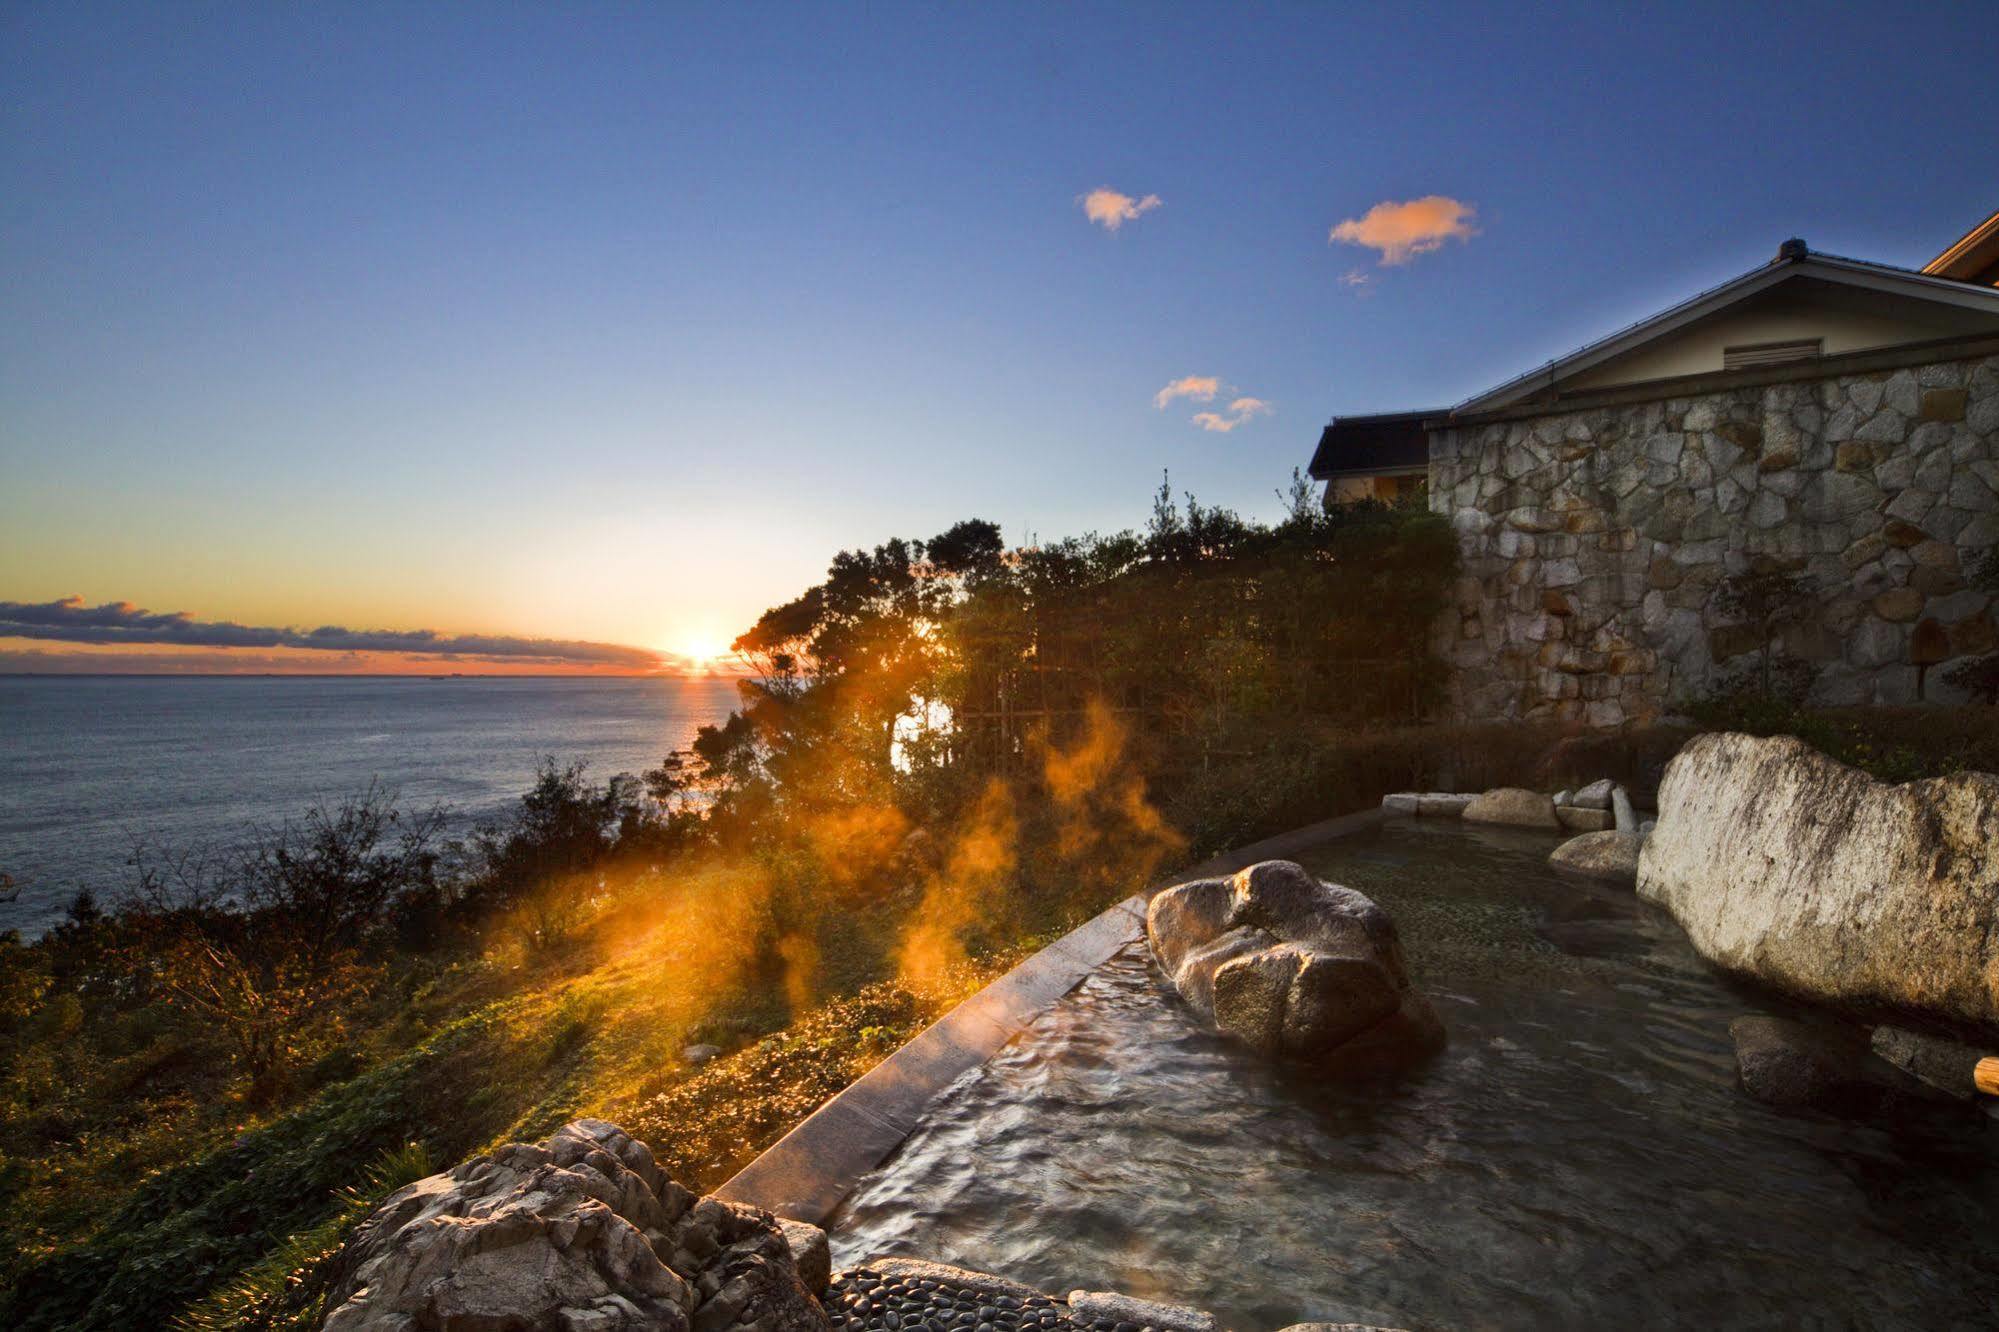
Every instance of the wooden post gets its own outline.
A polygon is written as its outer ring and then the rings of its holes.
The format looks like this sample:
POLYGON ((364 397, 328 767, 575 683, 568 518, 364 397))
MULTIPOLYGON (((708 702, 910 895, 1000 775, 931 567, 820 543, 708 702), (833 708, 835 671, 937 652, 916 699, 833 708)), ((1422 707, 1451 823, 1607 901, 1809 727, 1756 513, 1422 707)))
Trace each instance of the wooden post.
POLYGON ((1974 1068, 1974 1085, 1978 1091, 1990 1095, 1999 1096, 1999 1056, 1987 1056, 1980 1059, 1974 1068))

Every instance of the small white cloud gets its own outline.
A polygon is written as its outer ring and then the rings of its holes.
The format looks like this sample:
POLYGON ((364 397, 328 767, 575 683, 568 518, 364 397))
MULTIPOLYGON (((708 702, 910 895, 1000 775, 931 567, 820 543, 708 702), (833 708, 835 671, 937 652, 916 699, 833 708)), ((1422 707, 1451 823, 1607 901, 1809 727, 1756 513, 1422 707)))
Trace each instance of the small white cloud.
POLYGON ((1342 275, 1338 280, 1341 285, 1348 288, 1357 290, 1367 288, 1374 280, 1373 275, 1360 268, 1354 268, 1342 275))
POLYGON ((1434 195, 1404 202, 1386 201, 1376 204, 1361 217, 1340 222, 1329 232, 1329 242, 1351 244, 1377 250, 1381 266, 1403 265, 1415 257, 1438 250, 1449 239, 1465 240, 1478 233, 1472 223, 1476 211, 1472 206, 1447 196, 1434 195))
POLYGON ((1192 422, 1204 430, 1221 433, 1229 433, 1259 416, 1271 414, 1274 409, 1268 402, 1254 397, 1243 396, 1235 399, 1229 403, 1225 414, 1210 412, 1197 413, 1191 418, 1192 422))
POLYGON ((1204 402, 1212 401, 1221 390, 1222 386, 1218 376, 1185 376, 1170 383, 1156 393, 1154 399, 1156 408, 1163 409, 1176 399, 1184 397, 1204 402))
POLYGON ((1078 198, 1089 221, 1100 224, 1112 232, 1119 230, 1124 223, 1135 220, 1143 214, 1162 206, 1162 201, 1157 194, 1148 194, 1138 199, 1106 186, 1101 186, 1078 198))

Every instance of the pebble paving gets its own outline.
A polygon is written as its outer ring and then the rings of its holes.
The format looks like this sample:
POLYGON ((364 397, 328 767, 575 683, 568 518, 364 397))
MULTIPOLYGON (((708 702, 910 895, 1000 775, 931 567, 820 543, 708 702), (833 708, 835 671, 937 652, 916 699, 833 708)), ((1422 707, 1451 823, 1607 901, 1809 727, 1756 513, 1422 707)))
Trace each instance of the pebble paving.
POLYGON ((837 1274, 822 1301, 837 1332, 1154 1332, 1158 1330, 1125 1322, 1086 1321, 1071 1316, 1066 1305, 1047 1296, 1001 1294, 941 1278, 885 1274, 866 1267, 837 1274))

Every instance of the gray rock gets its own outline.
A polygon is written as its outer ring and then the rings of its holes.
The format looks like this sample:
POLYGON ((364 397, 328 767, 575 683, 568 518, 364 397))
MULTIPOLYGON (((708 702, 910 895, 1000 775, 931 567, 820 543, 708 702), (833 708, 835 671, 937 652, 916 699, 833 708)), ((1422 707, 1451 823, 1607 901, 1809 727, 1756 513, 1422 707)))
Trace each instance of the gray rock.
POLYGON ((806 1222, 777 1217, 776 1223, 783 1235, 798 1271, 799 1276, 806 1289, 816 1296, 824 1292, 831 1277, 830 1243, 827 1233, 819 1227, 806 1222))
POLYGON ((1215 1332, 1216 1320, 1211 1314, 1195 1309, 1143 1300, 1120 1294, 1077 1290, 1070 1293, 1067 1301, 1072 1316, 1082 1322, 1125 1323, 1140 1327, 1151 1327, 1166 1332, 1215 1332))
POLYGON ((1405 1332, 1404 1329, 1390 1328, 1372 1324, 1317 1322, 1309 1322, 1292 1325, 1281 1332, 1405 1332))
POLYGON ((1728 1029, 1735 1042, 1739 1077, 1743 1089, 1754 1098, 1781 1109, 1812 1109, 1838 1114, 1870 1114, 1880 1111, 1899 1094, 1887 1065, 1872 1055, 1861 1031, 1832 1028, 1759 1015, 1736 1018, 1728 1029))
POLYGON ((1568 801, 1557 801, 1583 808, 1603 810, 1610 808, 1611 796, 1615 785, 1608 777, 1590 783, 1578 789, 1568 801))
POLYGON ((1612 830, 1588 832, 1565 842, 1549 856, 1550 864, 1557 868, 1580 874, 1630 883, 1636 880, 1642 838, 1635 834, 1612 830))
POLYGON ((324 1327, 332 1332, 417 1332, 421 1329, 587 1328, 594 1332, 712 1332, 752 1325, 759 1332, 825 1332, 831 1324, 803 1283, 781 1230, 767 1213, 694 1196, 665 1175, 644 1146, 604 1120, 578 1120, 540 1143, 507 1145, 394 1192, 354 1229, 330 1264, 324 1327))
POLYGON ((1723 968, 1866 1017, 1901 1012, 1931 1015, 1944 1023, 1999 1028, 1999 856, 1999 777, 1971 772, 1891 788, 1818 753, 1796 739, 1714 734, 1694 738, 1669 764, 1659 792, 1660 822, 1641 853, 1638 895, 1671 911, 1703 957, 1723 968))
POLYGON ((1427 1000, 1411 987, 1394 922, 1379 906, 1357 891, 1320 881, 1291 861, 1265 861, 1225 879, 1198 880, 1155 895, 1148 909, 1147 934, 1154 957, 1189 1005, 1232 1037, 1268 1055, 1304 1059, 1332 1068, 1357 1068, 1421 1057, 1443 1044, 1443 1030, 1427 1000))
POLYGON ((1420 816, 1428 818, 1437 817, 1457 818, 1462 817, 1466 809, 1477 797, 1477 793, 1449 793, 1433 792, 1420 795, 1417 812, 1420 816))
POLYGON ((1873 1030, 1871 1048, 1875 1054, 1924 1084, 1960 1100, 1972 1100, 1977 1095, 1972 1073, 1981 1058, 1993 1052, 1947 1038, 1891 1025, 1882 1025, 1873 1030))
POLYGON ((1618 831, 1632 833, 1637 831, 1638 823, 1628 794, 1621 785, 1613 787, 1611 795, 1611 806, 1614 816, 1614 826, 1618 831))
POLYGON ((683 1048, 681 1055, 683 1062, 696 1066, 702 1065, 714 1059, 722 1053, 721 1048, 711 1044, 693 1044, 683 1048))
POLYGON ((1025 1301, 1046 1299, 1043 1293, 1025 1284, 1002 1277, 931 1261, 897 1257, 883 1257, 868 1260, 863 1266, 889 1280, 917 1283, 928 1280, 977 1296, 998 1298, 1002 1297, 1025 1301))
POLYGON ((1467 822, 1555 830, 1561 828, 1552 798, 1548 795, 1519 788, 1498 788, 1482 793, 1466 807, 1462 816, 1467 822))
POLYGON ((1413 816, 1417 814, 1420 797, 1417 793, 1395 793, 1383 795, 1380 806, 1388 814, 1413 816))
POLYGON ((1570 832, 1585 833, 1605 831, 1614 827, 1614 816, 1609 810, 1595 808, 1583 808, 1557 802, 1556 815, 1562 827, 1570 832))

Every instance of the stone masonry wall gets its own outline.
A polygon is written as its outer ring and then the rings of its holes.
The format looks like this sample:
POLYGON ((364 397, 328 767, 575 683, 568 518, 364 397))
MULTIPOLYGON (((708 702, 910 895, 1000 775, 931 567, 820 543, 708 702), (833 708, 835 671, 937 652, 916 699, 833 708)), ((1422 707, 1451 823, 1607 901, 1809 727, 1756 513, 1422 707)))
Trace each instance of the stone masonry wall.
MULTIPOLYGON (((1635 404, 1559 411, 1540 417, 1435 430, 1431 436, 1430 504, 1453 520, 1464 561, 1455 607, 1439 624, 1440 647, 1454 666, 1453 704, 1464 717, 1575 720, 1602 727, 1649 719, 1708 688, 1719 674, 1754 661, 1761 635, 1725 621, 1714 604, 1717 586, 1729 575, 1774 565, 1811 574, 1821 595, 1815 618, 1786 632, 1782 651, 1815 667, 1814 700, 1837 704, 1912 701, 1917 690, 1909 643, 1919 624, 1932 642, 1941 628, 1951 659, 1987 653, 1999 646, 1989 597, 1965 587, 1964 573, 1999 534, 1999 356, 1635 404)), ((1929 674, 1928 698, 1951 696, 1940 677, 1948 662, 1929 674)))

